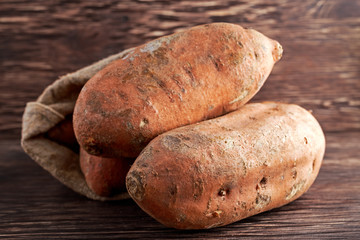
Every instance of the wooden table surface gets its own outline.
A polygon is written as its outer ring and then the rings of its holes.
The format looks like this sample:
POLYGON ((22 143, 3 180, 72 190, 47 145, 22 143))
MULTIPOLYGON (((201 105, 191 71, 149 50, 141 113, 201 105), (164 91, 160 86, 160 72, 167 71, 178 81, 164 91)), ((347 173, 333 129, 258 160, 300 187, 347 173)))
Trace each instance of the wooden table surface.
POLYGON ((233 1, 229 0, 197 1, 168 1, 152 0, 120 1, 109 0, 101 1, 79 1, 1 0, 0 5, 0 194, 0 239, 116 239, 153 238, 236 239, 240 238, 269 239, 359 239, 360 233, 360 17, 360 2, 356 0, 307 0, 301 1, 273 0, 233 1), (251 102, 269 100, 295 103, 312 110, 324 129, 327 142, 326 154, 318 178, 308 192, 295 202, 281 208, 257 215, 225 227, 200 231, 182 231, 166 228, 147 215, 131 200, 115 202, 98 202, 87 199, 71 191, 53 178, 26 155, 20 147, 21 120, 25 102, 34 101, 44 88, 60 76, 73 71, 114 53, 166 34, 195 25, 220 21, 235 23, 254 28, 279 41, 284 47, 284 58, 278 63, 262 89, 251 102))

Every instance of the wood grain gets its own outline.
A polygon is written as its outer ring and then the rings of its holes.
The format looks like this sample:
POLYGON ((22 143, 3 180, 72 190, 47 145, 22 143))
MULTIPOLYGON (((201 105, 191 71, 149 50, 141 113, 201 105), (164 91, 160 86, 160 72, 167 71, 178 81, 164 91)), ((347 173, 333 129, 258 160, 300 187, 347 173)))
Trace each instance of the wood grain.
POLYGON ((355 171, 360 169, 358 141, 359 133, 331 133, 327 134, 328 147, 323 165, 316 181, 309 191, 296 201, 283 207, 257 215, 222 228, 199 231, 180 231, 166 228, 147 215, 131 200, 116 202, 100 202, 89 200, 72 192, 47 174, 26 156, 13 140, 0 145, 0 151, 5 152, 4 159, 11 159, 11 162, 1 161, 0 184, 2 195, 0 202, 0 238, 11 239, 121 239, 151 238, 160 239, 180 238, 199 239, 236 239, 240 238, 253 239, 354 239, 359 234, 360 204, 360 175, 355 171))
POLYGON ((55 238, 66 239, 161 238, 207 238, 212 239, 227 238, 310 239, 355 239, 360 233, 360 150, 360 2, 352 0, 307 0, 301 1, 279 0, 236 1, 232 0, 194 1, 172 1, 150 0, 122 1, 109 0, 99 1, 67 1, 59 0, 49 1, 1 0, 0 5, 0 230, 0 239, 44 239, 55 238), (252 101, 280 101, 298 104, 312 110, 324 129, 327 140, 326 156, 319 176, 312 188, 299 200, 282 208, 265 213, 222 228, 205 231, 194 231, 182 232, 165 228, 144 213, 131 201, 103 203, 88 200, 72 192, 50 176, 23 153, 19 145, 22 113, 26 102, 35 100, 44 88, 60 76, 80 68, 109 55, 158 37, 195 25, 219 21, 231 22, 254 28, 279 41, 284 47, 284 58, 277 64, 263 88, 252 101))
POLYGON ((117 1, 86 2, 79 4, 68 1, 18 1, 1 1, 0 22, 0 74, 1 81, 0 112, 1 120, 0 129, 1 137, 16 137, 20 134, 21 116, 25 102, 33 100, 40 94, 42 90, 59 76, 76 70, 108 55, 143 43, 156 37, 199 24, 215 21, 224 21, 238 23, 248 27, 252 27, 280 41, 285 50, 283 60, 278 63, 263 89, 254 100, 272 100, 297 103, 309 108, 316 109, 315 114, 326 131, 360 130, 360 117, 357 113, 360 106, 360 97, 358 93, 360 88, 360 40, 359 16, 355 13, 360 9, 358 1, 301 1, 301 3, 294 1, 260 1, 239 2, 235 1, 200 1, 195 3, 191 1, 175 1, 171 2, 155 1, 117 1))

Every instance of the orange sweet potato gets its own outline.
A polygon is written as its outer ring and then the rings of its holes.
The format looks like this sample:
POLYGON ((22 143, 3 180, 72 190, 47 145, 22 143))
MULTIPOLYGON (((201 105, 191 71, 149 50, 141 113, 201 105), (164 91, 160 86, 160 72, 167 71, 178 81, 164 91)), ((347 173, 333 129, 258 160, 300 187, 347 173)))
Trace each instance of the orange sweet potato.
POLYGON ((70 148, 74 151, 77 152, 79 148, 79 145, 77 141, 74 133, 72 119, 72 115, 69 115, 65 117, 65 119, 49 130, 45 135, 45 137, 62 145, 66 146, 70 148))
POLYGON ((80 166, 83 173, 88 186, 95 193, 100 196, 108 197, 118 193, 126 190, 125 185, 125 178, 128 171, 133 160, 123 158, 119 159, 98 157, 99 156, 93 156, 89 154, 81 148, 80 151, 80 166))
POLYGON ((138 47, 122 59, 116 60, 100 71, 86 83, 81 92, 77 101, 74 112, 74 127, 76 136, 80 145, 90 154, 107 157, 136 157, 151 139, 164 132, 174 128, 216 117, 237 109, 251 99, 264 83, 270 73, 275 62, 281 58, 282 49, 279 43, 252 29, 245 29, 237 25, 225 23, 215 23, 194 27, 182 32, 160 38, 138 47))
POLYGON ((309 112, 298 106, 278 103, 256 103, 246 105, 233 113, 214 119, 172 130, 161 135, 152 140, 135 161, 128 174, 126 181, 128 192, 141 208, 160 222, 167 226, 182 229, 200 229, 221 226, 240 220, 249 216, 281 206, 295 200, 308 190, 318 174, 325 150, 325 139, 320 126, 316 120, 309 112))

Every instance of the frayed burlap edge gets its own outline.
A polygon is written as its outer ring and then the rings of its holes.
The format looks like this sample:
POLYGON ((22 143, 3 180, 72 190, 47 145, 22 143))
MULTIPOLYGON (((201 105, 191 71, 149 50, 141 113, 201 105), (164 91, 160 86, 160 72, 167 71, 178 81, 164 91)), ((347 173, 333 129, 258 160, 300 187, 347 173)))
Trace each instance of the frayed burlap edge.
POLYGON ((107 200, 118 200, 130 198, 126 192, 108 198, 99 196, 90 190, 80 169, 79 160, 79 155, 68 148, 58 143, 43 137, 49 130, 64 119, 68 115, 73 113, 76 100, 80 91, 83 86, 92 76, 111 62, 117 59, 125 57, 132 49, 128 49, 120 53, 108 57, 91 65, 69 74, 62 77, 46 88, 36 101, 27 103, 23 116, 21 145, 26 153, 38 164, 62 183, 74 191, 91 199, 104 201, 107 200))

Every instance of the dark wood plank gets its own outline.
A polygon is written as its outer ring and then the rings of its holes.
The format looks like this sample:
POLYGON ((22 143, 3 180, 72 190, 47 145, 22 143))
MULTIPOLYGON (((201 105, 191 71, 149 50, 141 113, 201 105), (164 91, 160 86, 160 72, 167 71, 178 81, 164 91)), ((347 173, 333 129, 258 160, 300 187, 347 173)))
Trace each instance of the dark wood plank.
POLYGON ((320 1, 310 0, 298 2, 290 1, 252 1, 246 2, 228 1, 175 1, 171 2, 155 1, 111 1, 75 3, 71 1, 23 1, 2 1, 0 9, 0 79, 0 106, 0 135, 12 138, 20 133, 21 119, 24 103, 35 99, 45 87, 59 76, 76 70, 108 55, 145 42, 159 36, 180 30, 186 27, 213 21, 227 21, 241 24, 248 27, 253 27, 280 41, 285 49, 284 57, 277 65, 264 87, 254 100, 272 100, 296 103, 317 110, 315 114, 326 131, 356 130, 360 129, 360 118, 358 112, 360 105, 360 97, 358 93, 360 88, 360 17, 355 13, 360 11, 360 2, 351 0, 337 1, 320 1))
POLYGON ((65 239, 101 239, 153 237, 158 239, 163 238, 208 238, 212 239, 225 238, 293 239, 352 239, 360 233, 359 225, 360 215, 360 162, 358 158, 360 151, 358 147, 359 132, 327 133, 327 152, 319 176, 310 190, 299 199, 288 205, 241 221, 222 228, 199 231, 180 231, 166 228, 148 216, 131 200, 116 202, 99 202, 86 199, 73 192, 62 185, 45 172, 23 153, 17 142, 11 141, 0 144, 0 152, 6 154, 1 156, 0 167, 0 188, 2 193, 0 200, 0 238, 11 239, 52 239, 56 238, 65 239))
POLYGON ((197 1, 172 1, 150 0, 122 1, 109 0, 99 1, 87 1, 1 0, 0 5, 0 227, 0 239, 55 239, 172 238, 216 239, 223 238, 236 239, 240 238, 277 239, 356 239, 360 233, 360 149, 360 2, 351 0, 329 0, 279 1, 271 0, 235 1, 231 0, 197 1), (254 28, 279 41, 285 49, 283 58, 275 67, 265 85, 252 101, 279 101, 295 103, 313 110, 314 114, 324 128, 327 140, 326 155, 319 176, 311 189, 300 199, 288 205, 221 228, 204 231, 181 231, 165 228, 139 209, 133 201, 109 202, 104 203, 88 200, 63 186, 33 162, 20 148, 21 117, 26 102, 35 100, 44 88, 60 76, 78 69, 111 54, 143 43, 154 38, 200 24, 220 21, 231 22, 254 28))

